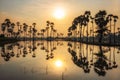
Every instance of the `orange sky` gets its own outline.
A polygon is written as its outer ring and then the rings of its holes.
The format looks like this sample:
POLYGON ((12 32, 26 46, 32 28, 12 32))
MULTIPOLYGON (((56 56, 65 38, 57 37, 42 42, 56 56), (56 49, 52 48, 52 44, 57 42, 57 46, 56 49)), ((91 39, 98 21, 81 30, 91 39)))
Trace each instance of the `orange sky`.
MULTIPOLYGON (((36 21, 38 30, 46 27, 46 22, 47 20, 52 21, 55 23, 55 27, 58 31, 66 34, 67 32, 68 27, 70 26, 74 18, 80 15, 81 14, 83 14, 85 10, 89 10, 91 11, 93 15, 100 10, 107 10, 108 13, 116 14, 116 15, 120 16, 120 10, 119 6, 120 4, 120 0, 110 0, 108 3, 108 0, 0 0, 0 23, 4 21, 5 18, 10 18, 12 21, 17 22, 15 21, 20 21, 21 23, 25 22, 29 24, 30 26, 34 21, 35 23, 36 21), (55 19, 57 18, 53 17, 54 11, 57 7, 60 7, 64 9, 65 13, 66 14, 64 18, 60 19, 55 19)), ((118 27, 120 24, 120 20, 118 20, 118 27)))

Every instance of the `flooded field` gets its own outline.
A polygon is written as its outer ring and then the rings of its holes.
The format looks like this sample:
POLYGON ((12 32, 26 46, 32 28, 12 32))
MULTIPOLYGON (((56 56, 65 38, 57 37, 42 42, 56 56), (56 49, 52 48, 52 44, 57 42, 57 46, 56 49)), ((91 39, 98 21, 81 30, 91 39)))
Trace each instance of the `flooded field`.
POLYGON ((27 41, 22 41, 20 42, 13 43, 9 44, 6 44, 2 46, 0 46, 0 76, 1 74, 0 80, 46 80, 119 80, 120 76, 119 77, 120 69, 120 47, 106 47, 100 46, 88 45, 76 42, 53 41, 33 41, 35 42, 27 41))

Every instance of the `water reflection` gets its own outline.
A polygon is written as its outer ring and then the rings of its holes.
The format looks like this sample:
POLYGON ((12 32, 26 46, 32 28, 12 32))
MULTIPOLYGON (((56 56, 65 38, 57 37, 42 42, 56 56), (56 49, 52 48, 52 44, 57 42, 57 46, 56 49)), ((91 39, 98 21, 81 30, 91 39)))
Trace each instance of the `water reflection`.
POLYGON ((34 41, 24 41, 6 44, 0 46, 0 55, 1 53, 0 60, 0 74, 2 74, 3 78, 0 78, 2 80, 10 80, 5 78, 10 76, 6 75, 6 74, 10 74, 8 75, 12 76, 11 72, 15 73, 14 74, 15 80, 18 78, 19 78, 19 80, 23 79, 18 75, 22 75, 24 78, 32 80, 61 80, 80 80, 82 76, 82 79, 84 80, 88 80, 89 78, 92 80, 91 77, 95 76, 94 77, 94 80, 96 80, 99 78, 99 80, 108 79, 114 80, 118 80, 119 76, 120 69, 119 64, 120 66, 120 58, 119 60, 120 54, 119 56, 120 51, 120 47, 110 47, 102 46, 88 45, 76 42, 72 42, 54 41, 36 41, 32 40, 34 41), (109 75, 116 74, 115 77, 116 78, 111 79, 111 76, 109 75), (30 76, 32 75, 34 79, 32 79, 30 76), (16 73, 16 71, 19 71, 19 73, 16 73), (101 78, 98 76, 104 76, 101 78), (2 64, 3 62, 4 64, 4 65, 2 64), (34 77, 33 75, 34 73, 34 77))
POLYGON ((35 58, 36 56, 36 52, 35 52, 37 48, 41 47, 40 48, 40 50, 41 50, 45 51, 46 55, 46 60, 48 60, 54 58, 54 50, 56 50, 57 46, 60 45, 60 46, 64 44, 58 41, 39 41, 41 42, 37 41, 38 42, 34 41, 22 41, 24 42, 19 42, 8 44, 2 45, 0 48, 0 52, 1 56, 5 61, 9 61, 12 57, 17 57, 18 58, 22 56, 22 57, 26 57, 28 54, 32 54, 32 57, 35 58))
POLYGON ((107 47, 99 46, 98 49, 95 49, 94 46, 90 45, 89 46, 87 45, 81 44, 83 43, 78 43, 74 42, 74 43, 69 42, 68 44, 69 48, 68 47, 68 52, 71 54, 73 63, 79 67, 83 69, 84 73, 90 73, 91 68, 93 68, 95 72, 96 73, 100 76, 105 76, 108 70, 111 70, 118 67, 118 65, 116 61, 116 53, 119 53, 119 47, 118 49, 114 47, 107 47))

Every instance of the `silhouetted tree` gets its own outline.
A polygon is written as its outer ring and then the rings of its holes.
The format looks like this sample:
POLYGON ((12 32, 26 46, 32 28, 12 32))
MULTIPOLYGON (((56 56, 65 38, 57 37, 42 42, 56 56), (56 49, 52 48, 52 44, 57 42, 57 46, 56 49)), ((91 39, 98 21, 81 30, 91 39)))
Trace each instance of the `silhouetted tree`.
MULTIPOLYGON (((7 32, 8 32, 11 25, 11 23, 10 19, 5 19, 4 23, 6 24, 6 28, 7 32)), ((8 34, 7 35, 8 37, 8 34)))
POLYGON ((36 23, 31 24, 33 25, 33 38, 37 37, 36 36, 36 31, 37 33, 36 27, 36 23))
POLYGON ((25 23, 23 23, 23 27, 24 35, 24 40, 26 38, 27 34, 27 27, 29 26, 25 23))
POLYGON ((44 37, 45 29, 41 29, 41 31, 44 39, 44 37))
MULTIPOLYGON (((12 37, 14 26, 15 28, 15 24, 13 23, 11 23, 11 31, 10 32, 12 37)), ((15 36, 14 35, 14 37, 15 37, 15 36)))
POLYGON ((53 29, 53 36, 55 39, 57 31, 56 29, 53 29))
POLYGON ((88 43, 88 38, 89 32, 88 34, 89 28, 88 26, 89 20, 91 13, 90 11, 85 11, 84 16, 85 16, 84 19, 85 17, 84 24, 86 24, 87 28, 86 35, 87 33, 87 41, 88 43))
POLYGON ((91 21, 92 25, 92 29, 93 35, 92 33, 93 39, 93 44, 94 42, 94 17, 90 16, 91 21))
POLYGON ((50 24, 51 29, 50 33, 50 37, 54 37, 52 36, 54 24, 52 21, 50 24))
POLYGON ((6 24, 4 23, 1 24, 1 29, 4 35, 4 33, 6 28, 6 24))
POLYGON ((20 32, 20 22, 16 22, 18 31, 19 34, 20 32))
POLYGON ((32 32, 32 26, 29 26, 29 31, 28 31, 30 38, 32 38, 32 34, 33 30, 32 32))
POLYGON ((119 16, 113 16, 114 20, 114 45, 115 43, 115 30, 116 24, 118 17, 119 16))
POLYGON ((109 14, 108 17, 108 18, 110 25, 110 32, 109 37, 110 35, 109 39, 109 43, 111 43, 111 39, 112 35, 111 37, 112 27, 112 22, 113 14, 109 14))
POLYGON ((108 19, 107 13, 104 9, 103 11, 99 11, 95 16, 95 22, 98 27, 98 30, 95 32, 99 33, 100 36, 99 39, 100 44, 102 42, 103 34, 108 30, 106 26, 108 24, 109 20, 108 19))

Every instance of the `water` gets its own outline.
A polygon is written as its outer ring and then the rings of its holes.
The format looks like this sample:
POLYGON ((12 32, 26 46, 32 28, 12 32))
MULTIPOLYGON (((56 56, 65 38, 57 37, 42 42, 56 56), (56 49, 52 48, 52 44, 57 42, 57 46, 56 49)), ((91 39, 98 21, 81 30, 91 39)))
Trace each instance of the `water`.
POLYGON ((19 42, 7 44, 0 46, 0 55, 1 53, 0 60, 0 80, 119 80, 120 78, 119 74, 120 72, 120 47, 108 47, 98 46, 88 45, 76 42, 72 42, 56 41, 52 42, 54 41, 36 41, 32 42, 28 41, 23 41, 19 42))

